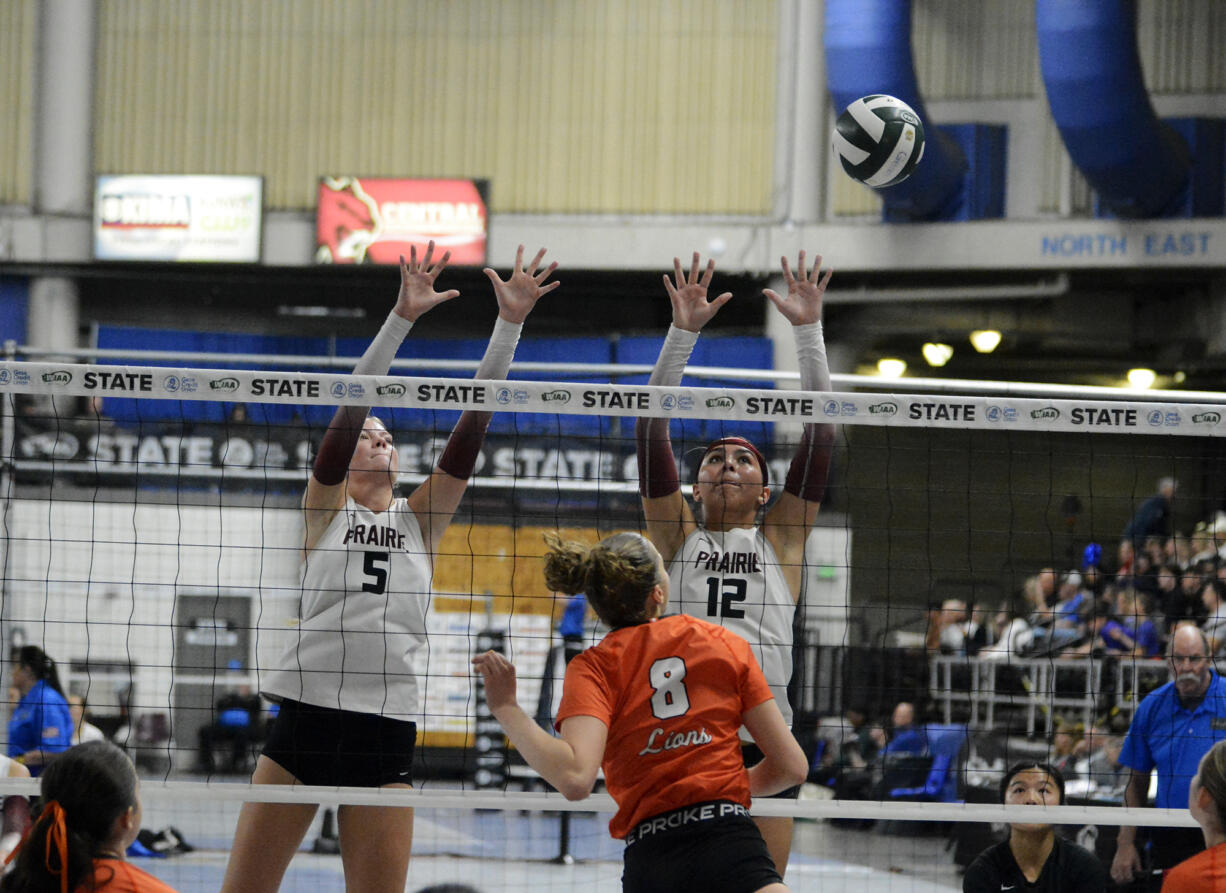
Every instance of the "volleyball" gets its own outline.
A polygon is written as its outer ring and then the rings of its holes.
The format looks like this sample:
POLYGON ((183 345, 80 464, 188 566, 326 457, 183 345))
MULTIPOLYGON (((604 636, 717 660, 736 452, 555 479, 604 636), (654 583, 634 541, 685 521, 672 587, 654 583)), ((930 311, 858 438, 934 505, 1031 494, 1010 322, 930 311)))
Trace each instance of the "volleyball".
POLYGON ((832 143, 844 170, 853 179, 875 188, 887 187, 902 182, 911 174, 922 158, 925 142, 923 125, 918 115, 905 103, 895 97, 883 94, 872 94, 853 101, 838 117, 832 143))

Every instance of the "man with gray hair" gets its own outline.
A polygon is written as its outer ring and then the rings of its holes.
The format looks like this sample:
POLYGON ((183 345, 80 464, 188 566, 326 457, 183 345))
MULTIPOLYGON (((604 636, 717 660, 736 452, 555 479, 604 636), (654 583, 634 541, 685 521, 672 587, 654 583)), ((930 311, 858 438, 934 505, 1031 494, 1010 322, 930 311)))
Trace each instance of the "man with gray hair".
MULTIPOLYGON (((1209 646, 1203 631, 1191 623, 1176 628, 1167 651, 1172 680, 1146 696, 1138 706, 1117 762, 1130 770, 1122 804, 1133 809, 1146 806, 1152 771, 1159 772, 1155 806, 1159 808, 1186 809, 1191 781, 1204 754, 1218 741, 1226 739, 1226 681, 1213 670, 1209 646)), ((1141 889, 1160 889, 1162 872, 1205 848, 1199 828, 1155 827, 1148 829, 1150 849, 1144 876, 1152 885, 1141 889)), ((1120 826, 1111 874, 1116 883, 1126 884, 1143 875, 1142 849, 1136 845, 1136 826, 1120 826)))
POLYGON ((1136 549, 1140 549, 1148 537, 1170 538, 1172 531, 1172 502, 1179 483, 1172 477, 1163 477, 1157 484, 1157 493, 1142 504, 1123 531, 1122 538, 1132 540, 1136 549))

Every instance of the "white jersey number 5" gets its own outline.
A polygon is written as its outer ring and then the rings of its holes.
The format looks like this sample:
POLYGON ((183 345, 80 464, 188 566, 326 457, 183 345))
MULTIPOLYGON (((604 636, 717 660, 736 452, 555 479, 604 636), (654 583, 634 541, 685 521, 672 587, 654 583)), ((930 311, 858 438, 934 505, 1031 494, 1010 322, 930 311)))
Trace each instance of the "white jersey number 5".
POLYGON ((668 719, 685 714, 690 706, 687 692, 683 681, 686 674, 685 662, 679 657, 674 656, 657 660, 651 666, 649 676, 654 693, 651 699, 653 715, 659 719, 668 719))

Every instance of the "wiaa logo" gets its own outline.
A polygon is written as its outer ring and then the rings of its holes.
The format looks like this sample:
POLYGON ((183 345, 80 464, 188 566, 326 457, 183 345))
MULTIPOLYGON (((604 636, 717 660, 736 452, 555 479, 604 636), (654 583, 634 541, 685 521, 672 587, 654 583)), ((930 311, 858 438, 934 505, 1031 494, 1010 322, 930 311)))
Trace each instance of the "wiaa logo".
POLYGON ((1030 417, 1035 420, 1056 420, 1060 418, 1061 413, 1057 408, 1049 406, 1030 411, 1030 417))
POLYGON ((541 400, 546 403, 557 402, 555 403, 565 404, 569 402, 572 395, 568 390, 562 389, 555 389, 541 394, 541 400))
POLYGON ((57 370, 45 373, 40 377, 44 383, 56 385, 68 385, 73 379, 72 373, 66 370, 57 370))
POLYGON ((706 408, 715 409, 731 409, 735 407, 736 403, 734 398, 727 395, 710 398, 705 401, 706 408))
POLYGON ((239 382, 237 378, 231 377, 216 379, 210 380, 209 385, 210 389, 214 391, 226 393, 236 392, 239 387, 239 382))
POLYGON ((1214 411, 1209 411, 1191 415, 1191 423, 1201 425, 1216 425, 1220 423, 1221 419, 1221 413, 1214 411))
POLYGON ((376 387, 376 394, 380 396, 391 397, 403 397, 407 391, 406 386, 400 383, 390 383, 392 384, 381 385, 376 387))
POLYGON ((79 451, 80 447, 78 439, 69 432, 63 431, 56 432, 42 432, 23 439, 20 444, 20 450, 26 458, 34 458, 53 459, 66 461, 75 458, 79 451))
POLYGON ((883 402, 869 405, 868 409, 871 415, 875 415, 892 416, 897 414, 899 408, 897 403, 891 402, 883 402))

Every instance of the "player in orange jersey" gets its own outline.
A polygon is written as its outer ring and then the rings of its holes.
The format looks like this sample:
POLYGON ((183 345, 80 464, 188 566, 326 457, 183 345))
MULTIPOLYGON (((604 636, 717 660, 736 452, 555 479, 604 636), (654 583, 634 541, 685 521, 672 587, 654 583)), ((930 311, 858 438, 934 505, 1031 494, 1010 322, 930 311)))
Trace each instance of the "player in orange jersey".
POLYGON ((618 810, 610 824, 610 834, 627 842, 622 890, 632 893, 723 890, 732 893, 786 890, 748 810, 751 795, 765 796, 801 782, 807 774, 807 761, 787 726, 748 644, 732 632, 688 615, 661 616, 668 601, 669 578, 658 550, 639 534, 619 532, 590 547, 547 536, 546 581, 554 591, 586 593, 596 613, 612 630, 599 644, 577 656, 568 666, 556 723, 562 737, 550 737, 516 703, 515 667, 499 654, 487 651, 472 662, 484 680, 487 704, 525 760, 570 800, 588 797, 600 768, 618 810), (744 723, 765 755, 763 760, 746 771, 737 732, 744 723))

